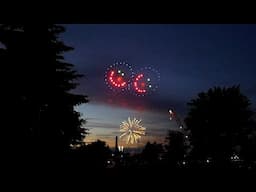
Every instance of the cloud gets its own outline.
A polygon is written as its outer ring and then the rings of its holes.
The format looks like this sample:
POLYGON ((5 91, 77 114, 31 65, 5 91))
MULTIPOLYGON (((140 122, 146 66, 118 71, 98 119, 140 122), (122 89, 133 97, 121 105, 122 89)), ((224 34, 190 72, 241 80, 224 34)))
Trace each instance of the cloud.
POLYGON ((95 136, 103 138, 113 138, 113 135, 105 134, 95 134, 95 136))
POLYGON ((120 135, 120 132, 118 131, 114 131, 112 132, 111 133, 111 134, 116 135, 120 135))
POLYGON ((95 128, 108 129, 112 129, 116 128, 116 124, 113 124, 105 122, 95 122, 89 121, 91 122, 87 122, 85 126, 85 127, 90 128, 95 128))

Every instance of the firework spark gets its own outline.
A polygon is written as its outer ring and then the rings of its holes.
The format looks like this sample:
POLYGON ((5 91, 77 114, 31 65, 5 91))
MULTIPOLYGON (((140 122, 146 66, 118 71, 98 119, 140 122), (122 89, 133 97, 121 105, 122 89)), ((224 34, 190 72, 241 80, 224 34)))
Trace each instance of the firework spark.
POLYGON ((121 133, 120 138, 127 136, 127 138, 126 143, 129 144, 137 143, 139 139, 140 139, 142 135, 145 135, 145 132, 146 128, 140 125, 141 120, 138 120, 135 118, 134 117, 132 121, 130 118, 131 117, 128 117, 128 121, 123 121, 120 126, 120 131, 122 134, 121 133))
POLYGON ((109 88, 113 91, 121 92, 126 91, 129 89, 130 79, 134 78, 133 77, 133 72, 131 67, 128 63, 124 62, 117 62, 108 67, 105 73, 105 82, 109 88))

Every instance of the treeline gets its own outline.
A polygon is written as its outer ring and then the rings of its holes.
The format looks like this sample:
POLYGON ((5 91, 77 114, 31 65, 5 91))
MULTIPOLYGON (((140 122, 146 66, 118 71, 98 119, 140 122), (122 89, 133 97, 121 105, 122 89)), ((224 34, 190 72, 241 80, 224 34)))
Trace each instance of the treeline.
POLYGON ((142 153, 132 158, 125 156, 127 161, 120 159, 114 159, 111 152, 104 142, 98 141, 88 146, 82 144, 88 130, 84 126, 85 120, 81 118, 81 114, 74 110, 75 106, 88 102, 87 96, 71 93, 77 85, 77 79, 83 77, 74 70, 74 65, 65 61, 64 53, 74 49, 66 45, 59 37, 61 33, 65 32, 65 27, 58 25, 35 24, 25 25, 14 25, 0 24, 0 61, 2 68, 4 104, 8 105, 3 109, 4 119, 1 136, 3 142, 1 146, 3 159, 16 162, 53 161, 67 159, 71 162, 72 156, 78 161, 85 158, 88 163, 105 167, 112 161, 122 161, 123 165, 130 166, 129 162, 137 162, 132 164, 146 167, 160 165, 172 167, 199 167, 203 165, 221 167, 228 167, 234 162, 238 162, 247 167, 254 166, 256 159, 256 136, 255 113, 251 108, 251 104, 248 98, 240 92, 240 86, 226 87, 214 87, 205 92, 200 93, 188 103, 188 112, 182 130, 170 131, 167 136, 167 144, 147 143, 142 153), (82 145, 79 149, 74 150, 69 146, 82 145))

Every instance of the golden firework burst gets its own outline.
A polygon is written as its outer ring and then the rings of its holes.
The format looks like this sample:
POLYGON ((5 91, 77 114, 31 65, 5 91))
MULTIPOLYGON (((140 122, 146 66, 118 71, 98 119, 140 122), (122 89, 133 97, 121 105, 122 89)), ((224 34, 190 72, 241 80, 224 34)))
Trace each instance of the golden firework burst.
POLYGON ((140 126, 141 120, 136 120, 138 119, 134 118, 131 120, 129 116, 128 118, 128 121, 123 121, 120 126, 120 131, 121 133, 120 138, 127 136, 126 143, 129 144, 137 143, 139 139, 140 139, 142 135, 145 135, 145 132, 146 128, 141 125, 140 126))

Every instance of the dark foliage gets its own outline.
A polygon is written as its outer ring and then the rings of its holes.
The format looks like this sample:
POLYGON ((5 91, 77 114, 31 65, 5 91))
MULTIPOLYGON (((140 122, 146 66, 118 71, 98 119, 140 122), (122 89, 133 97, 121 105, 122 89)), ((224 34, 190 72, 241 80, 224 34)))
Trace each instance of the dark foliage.
POLYGON ((251 121, 251 117, 253 113, 250 107, 249 99, 240 92, 240 86, 232 86, 234 87, 226 88, 215 87, 205 92, 199 93, 197 98, 188 103, 189 107, 189 113, 185 120, 187 127, 191 132, 192 136, 193 152, 192 150, 193 158, 203 160, 210 157, 218 164, 226 164, 234 153, 240 154, 241 150, 246 148, 248 133, 252 132, 251 121))
POLYGON ((88 102, 86 96, 82 95, 78 95, 71 92, 78 84, 74 81, 83 76, 75 72, 73 64, 65 62, 63 54, 68 51, 73 50, 73 48, 67 46, 59 39, 59 35, 65 31, 65 28, 59 25, 34 24, 28 25, 6 25, 0 24, 0 41, 3 46, 0 49, 0 58, 1 64, 12 80, 8 82, 5 90, 10 111, 10 113, 6 112, 9 122, 5 127, 3 132, 2 137, 12 142, 7 142, 5 147, 8 151, 16 153, 19 159, 30 155, 35 156, 36 153, 47 158, 52 158, 56 155, 60 155, 64 150, 68 149, 70 144, 80 142, 85 135, 86 131, 83 127, 84 121, 79 113, 74 110, 74 106, 88 102))

